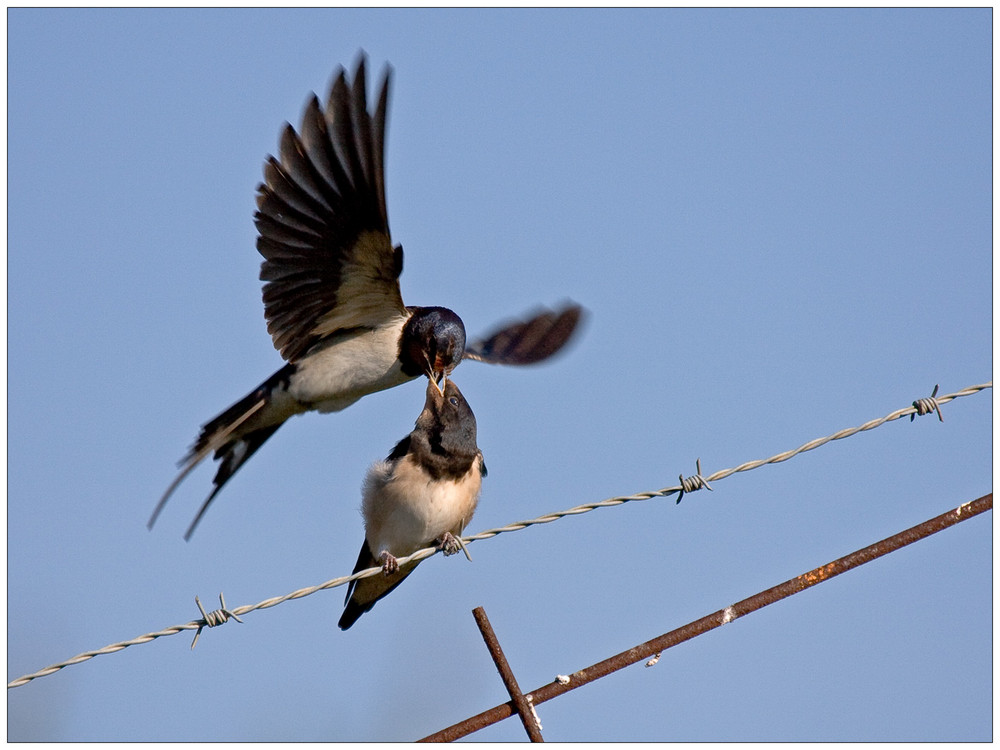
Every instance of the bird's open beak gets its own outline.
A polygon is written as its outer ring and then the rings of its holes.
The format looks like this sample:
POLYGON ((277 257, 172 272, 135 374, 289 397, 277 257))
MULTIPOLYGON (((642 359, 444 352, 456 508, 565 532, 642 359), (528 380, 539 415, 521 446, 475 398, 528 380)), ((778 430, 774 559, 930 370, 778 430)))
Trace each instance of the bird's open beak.
POLYGON ((427 367, 426 373, 428 378, 434 385, 442 397, 447 383, 447 372, 443 363, 436 356, 432 362, 430 355, 426 355, 427 367))
POLYGON ((439 392, 443 397, 445 389, 447 383, 447 373, 443 370, 438 373, 434 373, 432 381, 439 392))

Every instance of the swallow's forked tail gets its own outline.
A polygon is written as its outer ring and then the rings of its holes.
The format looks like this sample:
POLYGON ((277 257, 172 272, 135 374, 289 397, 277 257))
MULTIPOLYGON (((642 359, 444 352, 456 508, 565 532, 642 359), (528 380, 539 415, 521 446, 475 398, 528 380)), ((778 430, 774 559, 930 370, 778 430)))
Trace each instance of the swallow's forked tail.
POLYGON ((147 524, 148 528, 152 528, 168 500, 184 478, 210 454, 214 453, 214 459, 221 461, 213 482, 213 489, 201 506, 197 514, 184 535, 185 540, 189 540, 201 518, 217 494, 234 474, 281 425, 284 420, 262 426, 252 426, 262 420, 252 418, 262 416, 262 411, 270 403, 272 391, 286 380, 287 372, 280 370, 251 393, 202 426, 198 437, 186 456, 179 463, 181 470, 160 498, 147 524))
MULTIPOLYGON (((371 610, 377 601, 383 598, 396 588, 417 566, 419 561, 401 566, 395 573, 388 575, 381 574, 366 578, 356 579, 350 583, 345 598, 345 609, 338 622, 338 627, 342 630, 347 630, 365 613, 371 610)), ((353 574, 380 565, 372 554, 366 538, 353 571, 353 574)))

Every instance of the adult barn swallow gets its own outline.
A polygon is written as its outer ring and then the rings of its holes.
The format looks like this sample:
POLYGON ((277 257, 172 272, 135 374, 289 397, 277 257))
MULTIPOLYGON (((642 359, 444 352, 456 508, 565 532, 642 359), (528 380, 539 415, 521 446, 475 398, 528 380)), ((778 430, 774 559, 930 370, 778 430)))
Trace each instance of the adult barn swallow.
POLYGON ((347 593, 345 609, 338 623, 342 631, 350 628, 358 618, 401 583, 419 563, 398 564, 397 559, 435 544, 448 555, 461 549, 457 539, 475 511, 486 467, 476 441, 477 431, 475 416, 454 381, 448 380, 442 390, 429 378, 425 404, 412 432, 397 444, 386 460, 373 464, 364 480, 362 509, 365 525, 365 539, 353 573, 381 565, 383 574, 352 581, 347 593))
POLYGON ((180 472, 161 497, 148 523, 150 529, 178 484, 210 453, 220 463, 210 492, 184 536, 188 539, 215 496, 233 475, 289 417, 309 411, 338 412, 367 395, 425 375, 441 385, 463 358, 515 366, 543 361, 563 347, 578 324, 583 310, 575 303, 507 325, 466 347, 465 327, 459 316, 448 308, 404 306, 398 280, 403 266, 403 248, 392 243, 387 219, 383 162, 386 117, 391 69, 386 66, 375 111, 369 114, 366 101, 365 57, 361 55, 351 84, 342 68, 336 74, 324 108, 314 93, 305 106, 299 132, 286 122, 280 140, 279 158, 268 156, 264 166, 264 182, 257 187, 256 248, 263 257, 261 272, 265 318, 274 346, 288 363, 239 401, 203 425, 192 447, 179 464, 180 472))

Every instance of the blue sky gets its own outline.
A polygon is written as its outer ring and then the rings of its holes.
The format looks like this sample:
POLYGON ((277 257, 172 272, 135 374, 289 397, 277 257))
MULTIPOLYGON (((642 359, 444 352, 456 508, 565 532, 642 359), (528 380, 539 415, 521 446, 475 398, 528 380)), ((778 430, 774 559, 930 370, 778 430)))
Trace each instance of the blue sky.
MULTIPOLYGON (((472 336, 535 306, 572 298, 591 312, 581 339, 553 363, 521 371, 466 363, 454 375, 476 413, 489 475, 470 533, 613 496, 671 486, 701 458, 704 474, 769 456, 901 408, 939 383, 944 394, 992 379, 991 10, 289 11, 8 10, 8 680, 79 653, 198 617, 193 598, 247 605, 351 572, 361 542, 360 487, 365 470, 410 430, 424 399, 418 382, 368 398, 341 414, 295 418, 226 487, 189 544, 180 538, 211 483, 208 467, 189 477, 150 533, 144 523, 199 426, 281 366, 264 327, 252 217, 255 187, 285 119, 297 123, 305 98, 366 49, 373 78, 387 60, 395 69, 388 128, 387 183, 390 229, 408 253, 401 288, 408 304, 443 304, 459 312, 472 336)), ((606 509, 471 545, 472 559, 433 557, 348 633, 337 631, 343 588, 288 603, 205 633, 192 653, 188 633, 98 658, 8 692, 9 740, 411 740, 428 734, 507 699, 470 614, 483 605, 523 689, 535 688, 991 491, 992 391, 945 405, 944 419, 905 420, 715 484, 715 491, 606 509)), ((987 740, 992 737, 992 514, 984 515, 674 649, 651 670, 636 666, 539 707, 546 740, 987 740)), ((523 740, 516 718, 473 735, 478 740, 523 740)))

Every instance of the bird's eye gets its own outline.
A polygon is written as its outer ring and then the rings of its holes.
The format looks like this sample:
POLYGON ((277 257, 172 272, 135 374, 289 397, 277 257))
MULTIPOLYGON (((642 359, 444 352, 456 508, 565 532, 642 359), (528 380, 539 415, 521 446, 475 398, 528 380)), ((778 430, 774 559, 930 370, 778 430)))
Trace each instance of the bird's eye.
POLYGON ((449 400, 452 405, 457 406, 458 406, 458 399, 455 397, 451 397, 449 400))

